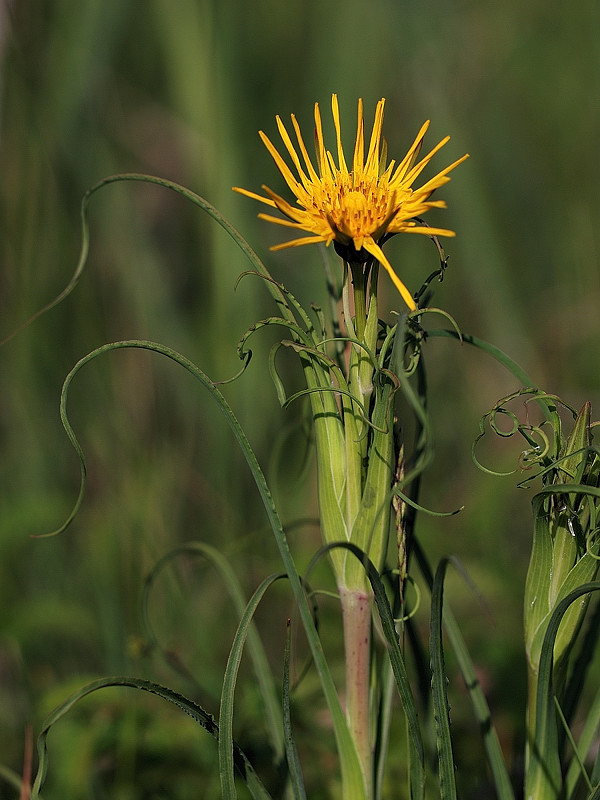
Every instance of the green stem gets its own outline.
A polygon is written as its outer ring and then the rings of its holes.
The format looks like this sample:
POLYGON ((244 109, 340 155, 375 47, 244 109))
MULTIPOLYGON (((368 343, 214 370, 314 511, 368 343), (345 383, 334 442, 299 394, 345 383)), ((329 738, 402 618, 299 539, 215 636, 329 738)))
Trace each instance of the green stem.
POLYGON ((364 778, 366 800, 373 798, 373 757, 371 737, 370 702, 370 650, 372 595, 361 589, 343 587, 339 589, 343 616, 345 651, 346 686, 346 716, 350 733, 355 743, 364 778))
POLYGON ((366 325, 366 284, 364 272, 364 264, 360 263, 350 263, 350 268, 352 276, 354 302, 355 308, 355 326, 356 338, 362 341, 366 325))

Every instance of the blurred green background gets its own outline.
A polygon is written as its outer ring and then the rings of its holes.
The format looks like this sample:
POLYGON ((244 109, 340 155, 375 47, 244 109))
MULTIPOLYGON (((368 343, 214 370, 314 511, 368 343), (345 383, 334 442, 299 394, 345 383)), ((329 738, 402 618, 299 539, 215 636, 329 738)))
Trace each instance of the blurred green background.
MULTIPOLYGON (((87 187, 110 173, 142 171, 183 183, 212 202, 245 235, 273 273, 305 302, 325 302, 320 254, 312 247, 270 254, 285 232, 256 219, 257 205, 229 190, 232 186, 285 188, 256 131, 261 127, 276 140, 275 114, 296 114, 310 142, 313 102, 319 100, 329 129, 329 96, 339 93, 346 147, 352 147, 357 97, 363 97, 368 127, 378 98, 387 98, 384 130, 391 157, 402 156, 425 118, 433 120, 426 144, 453 136, 430 170, 470 153, 441 194, 449 207, 430 220, 458 232, 446 244, 451 266, 433 301, 454 315, 463 330, 493 342, 519 361, 536 383, 578 407, 589 398, 597 409, 600 392, 600 270, 599 266, 600 8, 596 0, 573 0, 571 4, 515 0, 402 0, 254 0, 78 0, 5 2, 0 5, 0 307, 0 339, 60 292, 76 267, 80 244, 79 202, 87 187)), ((108 340, 146 337, 178 349, 218 380, 237 372, 236 342, 250 324, 273 311, 265 288, 251 276, 234 287, 247 264, 222 230, 184 199, 155 186, 123 184, 106 187, 90 204, 91 244, 87 270, 71 297, 2 347, 0 409, 0 764, 21 772, 26 722, 36 730, 51 708, 92 677, 123 673, 157 680, 199 698, 199 690, 149 650, 138 611, 144 578, 158 558, 181 542, 198 539, 219 545, 232 561, 248 594, 279 563, 253 483, 220 414, 189 376, 143 351, 114 353, 85 368, 73 387, 69 410, 89 461, 89 487, 81 512, 67 533, 53 539, 30 538, 54 530, 68 515, 78 489, 79 465, 59 423, 60 384, 77 359, 108 340)), ((480 353, 448 341, 430 340, 427 354, 437 455, 422 500, 436 510, 466 509, 451 520, 421 519, 418 533, 433 557, 457 553, 477 583, 493 619, 456 579, 448 588, 481 672, 507 751, 521 735, 524 682, 520 626, 522 591, 530 544, 530 492, 515 489, 517 478, 496 479, 476 471, 469 454, 480 416, 501 396, 519 387, 515 379, 480 353)), ((52 736, 48 797, 139 798, 217 796, 214 742, 159 702, 124 690, 88 699, 52 736)), ((150 607, 160 640, 193 672, 209 710, 217 712, 221 676, 236 621, 215 573, 191 559, 177 559, 156 584, 150 607)), ((268 332, 254 340, 255 356, 246 374, 225 390, 273 484, 285 522, 315 515, 314 475, 302 471, 302 436, 277 437, 299 421, 301 407, 280 411, 265 363, 274 335, 268 332)), ((423 237, 397 237, 387 245, 389 258, 412 290, 438 265, 435 251, 423 237)), ((261 761, 260 708, 250 679, 240 685, 237 736, 261 761)), ((283 589, 261 613, 262 630, 279 675, 289 598, 283 589)), ((315 773, 330 768, 331 753, 310 750, 320 696, 309 680, 298 721, 315 773)), ((470 763, 475 727, 458 688, 453 706, 459 763, 470 763)), ((302 566, 319 543, 315 526, 303 525, 289 532, 302 566)), ((492 464, 513 465, 518 445, 486 453, 492 464)), ((467 792, 477 793, 482 770, 475 770, 467 792)), ((4 782, 0 797, 17 797, 17 791, 4 782)), ((389 283, 384 282, 391 309, 398 303, 389 283)))

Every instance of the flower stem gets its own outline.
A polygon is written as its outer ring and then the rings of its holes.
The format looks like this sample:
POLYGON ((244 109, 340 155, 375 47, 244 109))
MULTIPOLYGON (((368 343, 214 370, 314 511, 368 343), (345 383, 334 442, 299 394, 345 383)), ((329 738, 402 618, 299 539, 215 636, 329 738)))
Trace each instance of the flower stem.
POLYGON ((373 798, 373 758, 371 738, 370 709, 370 647, 372 596, 363 589, 355 589, 343 587, 339 589, 343 616, 345 651, 346 686, 346 715, 351 735, 354 741, 364 776, 366 800, 373 798))
POLYGON ((350 268, 352 276, 353 290, 355 310, 355 330, 357 339, 363 340, 366 324, 366 283, 363 263, 350 263, 350 268))

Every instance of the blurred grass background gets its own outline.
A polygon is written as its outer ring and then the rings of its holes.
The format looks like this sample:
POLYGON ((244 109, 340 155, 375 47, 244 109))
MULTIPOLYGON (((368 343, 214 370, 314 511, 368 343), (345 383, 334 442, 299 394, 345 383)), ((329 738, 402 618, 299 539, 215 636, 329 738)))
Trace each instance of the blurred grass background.
MULTIPOLYGON (((357 97, 363 96, 368 123, 380 96, 387 97, 384 130, 391 156, 402 156, 424 119, 431 118, 430 147, 448 132, 453 137, 432 166, 440 168, 467 151, 472 155, 442 192, 449 205, 434 221, 458 232, 446 245, 451 265, 433 300, 454 315, 463 330, 494 342, 522 364, 536 383, 578 407, 600 397, 599 141, 600 137, 600 8, 595 0, 562 3, 476 0, 370 1, 102 0, 20 1, 0 4, 0 307, 0 339, 58 293, 72 274, 80 248, 79 202, 87 187, 110 173, 141 170, 183 183, 215 204, 249 240, 274 274, 305 302, 324 300, 320 254, 312 248, 269 254, 283 232, 256 219, 256 205, 230 192, 231 185, 284 187, 258 136, 259 127, 276 138, 274 115, 295 112, 310 142, 313 102, 319 100, 328 123, 330 94, 338 92, 348 149, 353 143, 357 97)), ((148 337, 178 349, 219 380, 239 369, 234 345, 251 322, 272 312, 265 289, 253 277, 234 284, 247 265, 221 229, 181 198, 154 186, 128 184, 108 187, 91 201, 91 259, 73 295, 1 348, 0 436, 0 762, 20 773, 26 721, 37 729, 46 712, 89 678, 118 672, 147 677, 193 694, 196 690, 147 649, 138 609, 144 577, 159 557, 180 542, 197 539, 219 544, 234 563, 248 592, 279 563, 247 470, 216 410, 185 374, 143 352, 121 352, 100 359, 78 377, 70 399, 71 418, 89 459, 89 487, 82 511, 67 533, 55 539, 32 539, 57 527, 69 513, 78 488, 78 464, 59 423, 58 404, 61 382, 76 360, 108 340, 148 337)), ((451 520, 422 520, 418 531, 433 557, 453 552, 463 560, 489 605, 494 625, 457 580, 449 589, 483 676, 508 749, 519 736, 524 688, 520 625, 522 589, 530 545, 530 493, 515 489, 516 478, 495 479, 476 471, 469 454, 479 418, 499 397, 519 387, 511 376, 474 350, 433 339, 427 349, 437 456, 422 499, 436 510, 466 509, 451 520)), ((46 797, 191 797, 202 784, 215 797, 214 742, 156 701, 122 692, 89 699, 51 739, 51 773, 46 797)), ((193 672, 215 713, 222 671, 236 622, 215 574, 193 562, 178 560, 154 590, 151 609, 160 638, 193 672)), ((282 463, 273 458, 275 432, 298 421, 300 408, 280 412, 266 366, 270 333, 254 340, 255 357, 244 377, 225 391, 274 483, 285 521, 315 515, 313 477, 300 478, 302 449, 299 437, 286 441, 282 463)), ((390 259, 413 290, 437 264, 435 251, 422 237, 397 237, 388 244, 390 259)), ((284 592, 260 617, 278 672, 289 600, 284 592)), ((252 682, 240 686, 239 737, 245 746, 261 747, 252 682)), ((302 564, 319 542, 313 526, 290 532, 302 564)), ((465 729, 459 756, 469 762, 473 731, 468 710, 454 712, 465 729)), ((313 725, 310 708, 303 708, 298 726, 313 725)), ((317 776, 328 754, 312 753, 317 776)), ((516 455, 515 445, 500 455, 504 466, 516 455)), ((0 797, 16 797, 16 790, 1 784, 0 797)), ((314 685, 304 692, 320 704, 314 685)))

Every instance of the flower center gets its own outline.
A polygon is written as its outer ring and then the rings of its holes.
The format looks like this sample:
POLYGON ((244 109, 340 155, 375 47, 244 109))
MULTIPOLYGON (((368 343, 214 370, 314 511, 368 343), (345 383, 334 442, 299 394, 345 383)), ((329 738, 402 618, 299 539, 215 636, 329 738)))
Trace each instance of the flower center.
POLYGON ((364 194, 359 191, 352 191, 346 194, 342 194, 339 201, 339 212, 336 222, 342 231, 353 237, 364 233, 365 223, 369 218, 369 210, 367 200, 364 194))
POLYGON ((323 209, 337 231, 353 240, 379 233, 382 225, 390 213, 390 206, 393 202, 394 196, 387 188, 379 186, 377 181, 361 181, 358 186, 352 186, 352 174, 345 176, 339 176, 337 182, 324 197, 325 203, 323 209))

